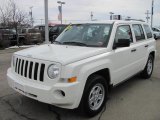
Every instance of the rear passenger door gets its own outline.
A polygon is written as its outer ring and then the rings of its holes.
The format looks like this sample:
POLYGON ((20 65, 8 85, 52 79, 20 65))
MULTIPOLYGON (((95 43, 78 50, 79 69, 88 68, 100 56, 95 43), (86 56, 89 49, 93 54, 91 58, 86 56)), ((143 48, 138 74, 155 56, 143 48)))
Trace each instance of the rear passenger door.
POLYGON ((134 33, 134 38, 136 42, 135 45, 136 52, 135 50, 136 53, 136 57, 135 55, 136 59, 135 63, 136 67, 136 70, 139 71, 143 70, 144 67, 146 63, 146 56, 147 52, 146 50, 148 46, 147 47, 145 33, 142 25, 140 24, 134 24, 132 25, 134 33))
POLYGON ((148 54, 149 50, 149 46, 150 48, 151 46, 154 42, 153 34, 150 27, 148 27, 150 26, 145 24, 143 25, 146 37, 147 40, 146 40, 144 48, 145 48, 145 54, 146 52, 145 56, 146 54, 146 62, 148 60, 148 56, 149 52, 148 54))

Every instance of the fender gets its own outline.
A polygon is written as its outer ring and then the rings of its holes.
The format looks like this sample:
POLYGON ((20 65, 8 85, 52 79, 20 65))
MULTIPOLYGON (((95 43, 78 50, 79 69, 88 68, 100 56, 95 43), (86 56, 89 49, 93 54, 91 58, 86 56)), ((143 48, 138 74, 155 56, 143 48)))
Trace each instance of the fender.
MULTIPOLYGON (((109 59, 105 59, 108 55, 108 53, 104 53, 107 55, 101 54, 103 55, 96 56, 96 59, 94 57, 80 61, 77 62, 69 65, 67 67, 65 66, 64 68, 68 68, 67 71, 71 71, 68 73, 74 73, 72 74, 63 74, 63 77, 68 78, 72 76, 73 78, 73 76, 77 76, 77 81, 80 82, 80 83, 77 89, 78 93, 76 97, 75 98, 75 102, 76 100, 74 107, 77 108, 79 106, 84 90, 86 82, 89 76, 94 73, 100 70, 108 68, 110 70, 110 74, 112 70, 111 65, 112 67, 112 63, 109 59)), ((110 76, 111 78, 111 75, 110 76)))

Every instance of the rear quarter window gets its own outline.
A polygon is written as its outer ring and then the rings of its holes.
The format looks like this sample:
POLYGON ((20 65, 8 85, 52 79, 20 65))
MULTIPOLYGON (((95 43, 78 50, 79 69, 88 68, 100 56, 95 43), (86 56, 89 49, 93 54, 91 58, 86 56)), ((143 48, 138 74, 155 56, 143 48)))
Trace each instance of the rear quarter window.
POLYGON ((150 27, 147 25, 143 25, 144 27, 145 33, 146 31, 147 38, 152 38, 153 37, 152 34, 150 27))
POLYGON ((133 26, 134 34, 135 32, 135 37, 137 41, 145 40, 145 37, 144 32, 141 25, 139 24, 135 24, 131 26, 133 26))

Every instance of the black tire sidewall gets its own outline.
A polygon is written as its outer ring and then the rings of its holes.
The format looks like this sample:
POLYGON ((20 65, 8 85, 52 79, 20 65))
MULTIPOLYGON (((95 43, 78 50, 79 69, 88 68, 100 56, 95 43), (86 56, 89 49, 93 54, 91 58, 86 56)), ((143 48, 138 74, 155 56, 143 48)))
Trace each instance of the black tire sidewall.
POLYGON ((153 72, 154 64, 154 59, 153 55, 150 54, 148 58, 147 63, 144 70, 142 74, 143 74, 143 77, 147 79, 148 78, 150 78, 153 72), (147 69, 149 60, 152 60, 152 70, 150 74, 148 74, 147 69))
POLYGON ((91 76, 88 80, 86 84, 84 93, 83 98, 83 105, 84 111, 86 115, 92 117, 98 114, 103 108, 107 100, 108 92, 108 86, 106 81, 102 76, 96 75, 92 75, 94 76, 91 76), (94 110, 94 111, 90 109, 88 100, 89 98, 89 96, 90 92, 95 85, 98 84, 98 83, 102 85, 103 85, 105 92, 104 100, 100 108, 96 110, 94 110))

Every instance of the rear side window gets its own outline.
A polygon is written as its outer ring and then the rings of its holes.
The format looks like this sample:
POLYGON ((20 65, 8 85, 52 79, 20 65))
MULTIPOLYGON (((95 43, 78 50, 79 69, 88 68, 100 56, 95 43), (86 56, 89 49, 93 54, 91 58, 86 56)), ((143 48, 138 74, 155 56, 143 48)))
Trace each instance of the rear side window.
POLYGON ((135 35, 137 41, 144 40, 145 38, 144 32, 141 25, 135 24, 137 25, 133 25, 133 28, 135 35))
POLYGON ((152 38, 152 33, 150 27, 148 25, 144 25, 145 33, 146 31, 147 38, 152 38))

